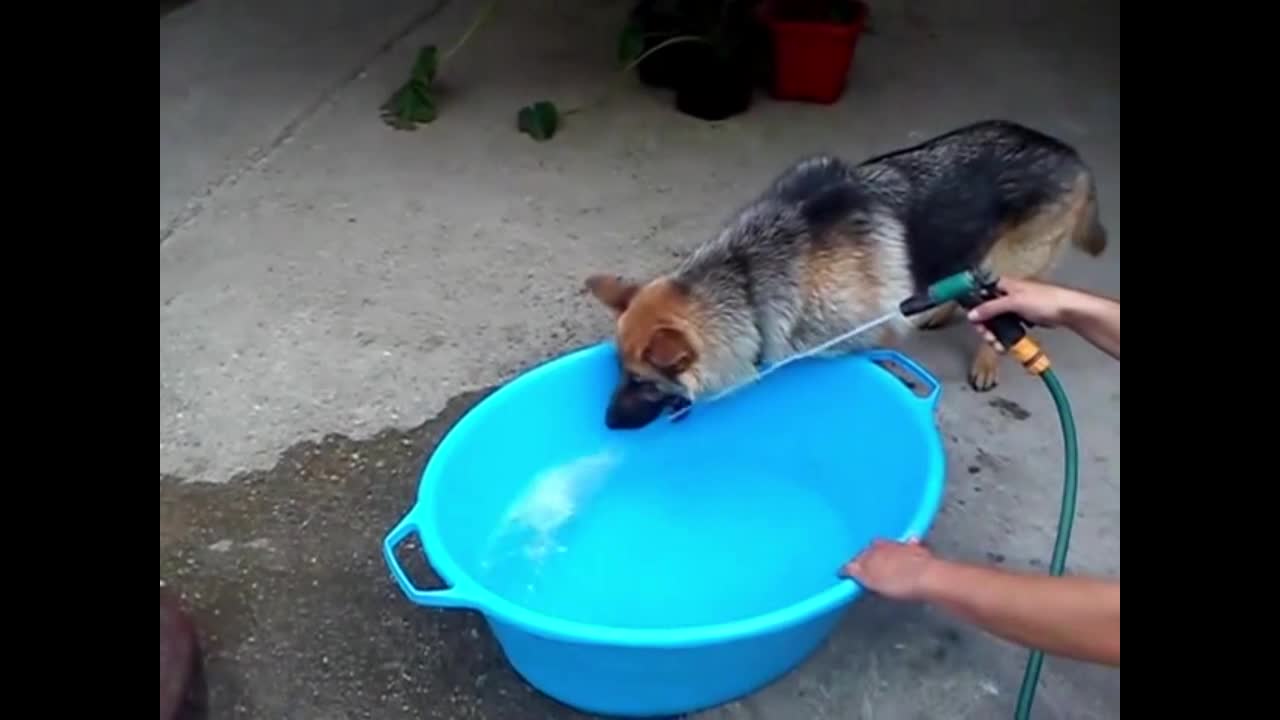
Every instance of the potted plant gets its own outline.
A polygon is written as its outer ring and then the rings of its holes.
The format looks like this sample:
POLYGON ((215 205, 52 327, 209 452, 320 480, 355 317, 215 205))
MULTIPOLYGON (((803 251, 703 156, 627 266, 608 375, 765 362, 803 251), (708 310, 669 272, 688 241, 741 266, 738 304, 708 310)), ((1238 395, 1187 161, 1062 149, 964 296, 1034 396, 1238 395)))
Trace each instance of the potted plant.
MULTIPOLYGON (((640 57, 666 40, 695 33, 697 29, 692 26, 683 7, 688 0, 638 0, 630 12, 619 42, 619 58, 624 63, 640 57)), ((665 48, 645 58, 634 66, 637 78, 644 84, 656 88, 674 90, 684 67, 688 66, 689 44, 680 43, 665 48)))
POLYGON ((637 75, 645 84, 676 90, 675 105, 680 112, 709 121, 721 120, 746 111, 751 104, 758 74, 757 63, 764 45, 756 34, 760 22, 753 12, 754 0, 720 0, 716 2, 693 0, 641 0, 633 10, 621 40, 621 54, 632 57, 666 43, 670 45, 636 64, 637 75), (697 42, 670 43, 675 39, 692 40, 697 42))
POLYGON ((676 83, 675 107, 682 113, 708 121, 719 121, 746 112, 752 103, 755 86, 751 71, 750 59, 741 46, 733 41, 724 40, 705 45, 691 45, 687 47, 689 63, 676 83))
POLYGON ((760 7, 761 18, 771 37, 773 48, 771 93, 778 99, 830 104, 839 99, 844 91, 858 42, 866 28, 869 12, 867 4, 861 0, 765 0, 760 7))

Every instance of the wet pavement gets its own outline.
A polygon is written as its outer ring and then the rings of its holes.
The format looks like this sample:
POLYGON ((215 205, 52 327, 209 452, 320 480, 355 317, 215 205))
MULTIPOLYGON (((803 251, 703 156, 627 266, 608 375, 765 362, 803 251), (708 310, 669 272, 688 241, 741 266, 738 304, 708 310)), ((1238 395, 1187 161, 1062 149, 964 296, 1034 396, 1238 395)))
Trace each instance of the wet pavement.
MULTIPOLYGON (((413 505, 421 470, 445 432, 493 388, 453 397, 440 415, 410 430, 388 429, 362 441, 335 434, 293 446, 271 469, 246 473, 226 483, 197 483, 166 475, 160 478, 161 586, 181 596, 200 633, 207 714, 186 720, 306 719, 567 720, 592 717, 563 706, 528 686, 508 664, 480 615, 469 611, 421 609, 406 600, 390 577, 380 552, 382 539, 413 505)), ((723 720, 858 718, 985 718, 1005 715, 1026 653, 927 608, 866 597, 854 607, 832 638, 798 669, 761 692, 704 712, 701 717, 723 720)), ((1118 676, 1105 669, 1050 658, 1037 703, 1038 718, 1109 718, 1113 695, 1118 703, 1118 676), (1080 693, 1089 687, 1107 690, 1083 703, 1080 693)), ((975 499, 1015 459, 971 446, 968 439, 947 433, 951 453, 972 456, 970 463, 951 472, 969 479, 949 489, 950 498, 938 518, 940 552, 953 553, 945 536, 972 513, 965 498, 975 499)), ((416 584, 425 589, 441 587, 412 538, 401 545, 398 555, 416 584)), ((987 551, 986 562, 1027 568, 1041 565, 1036 552, 1014 557, 987 551)), ((1024 411, 1016 403, 994 399, 1010 422, 1022 422, 1024 411)))
MULTIPOLYGON (((488 390, 459 395, 435 419, 406 431, 388 430, 360 443, 336 434, 294 446, 269 470, 249 473, 227 484, 185 483, 177 477, 160 478, 160 566, 162 583, 183 598, 200 630, 208 694, 208 717, 218 720, 285 719, 329 720, 433 718, 453 720, 501 720, 584 717, 531 690, 508 666, 480 617, 471 612, 435 612, 416 608, 404 598, 388 574, 379 550, 384 536, 413 504, 420 470, 441 435, 471 406, 488 390)), ((424 563, 406 565, 423 588, 440 585, 424 563)), ((412 540, 402 545, 400 557, 412 557, 418 546, 412 540)))

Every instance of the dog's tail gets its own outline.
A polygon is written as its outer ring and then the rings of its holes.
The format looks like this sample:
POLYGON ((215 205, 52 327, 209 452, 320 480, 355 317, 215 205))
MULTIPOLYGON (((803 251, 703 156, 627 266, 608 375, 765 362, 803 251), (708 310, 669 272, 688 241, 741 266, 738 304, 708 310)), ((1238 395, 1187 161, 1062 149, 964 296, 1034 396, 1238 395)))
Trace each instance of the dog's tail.
POLYGON ((1096 257, 1102 254, 1106 249, 1108 242, 1107 232, 1100 219, 1096 185, 1090 180, 1081 220, 1075 227, 1071 239, 1073 245, 1091 256, 1096 257))

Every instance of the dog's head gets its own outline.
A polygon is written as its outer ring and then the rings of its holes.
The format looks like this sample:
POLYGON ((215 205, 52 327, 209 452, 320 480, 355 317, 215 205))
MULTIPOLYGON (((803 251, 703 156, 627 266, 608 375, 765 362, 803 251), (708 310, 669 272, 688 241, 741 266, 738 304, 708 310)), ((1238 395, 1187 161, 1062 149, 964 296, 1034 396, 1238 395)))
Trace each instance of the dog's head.
POLYGON ((650 424, 668 409, 678 410, 688 406, 697 384, 691 372, 698 360, 697 338, 690 317, 690 301, 685 290, 669 278, 660 278, 642 286, 615 276, 596 275, 588 278, 586 285, 593 295, 615 314, 616 320, 616 342, 620 359, 621 380, 609 400, 605 420, 610 429, 635 429, 650 424))

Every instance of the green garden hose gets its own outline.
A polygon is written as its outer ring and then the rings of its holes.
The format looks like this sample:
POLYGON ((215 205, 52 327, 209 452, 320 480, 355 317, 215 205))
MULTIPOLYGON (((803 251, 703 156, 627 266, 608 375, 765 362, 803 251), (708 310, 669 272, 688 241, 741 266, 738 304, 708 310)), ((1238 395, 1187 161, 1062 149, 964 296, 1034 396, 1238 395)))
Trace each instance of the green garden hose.
MULTIPOLYGON (((1064 483, 1057 535, 1049 569, 1051 576, 1062 576, 1064 569, 1075 512, 1078 478, 1078 445, 1075 425, 1069 401, 1061 383, 1052 369, 1046 368, 1040 375, 1053 398, 1062 430, 1064 445, 1064 483)), ((1031 708, 1044 658, 1043 651, 1034 650, 1029 657, 1020 689, 1015 714, 1016 720, 1029 720, 1031 708)))
MULTIPOLYGON (((1049 358, 1026 332, 1028 323, 1016 314, 1007 313, 988 319, 983 323, 999 343, 1029 372, 1042 378, 1055 402, 1064 440, 1064 487, 1057 534, 1049 571, 1052 576, 1063 575, 1075 512, 1078 476, 1078 450, 1076 428, 1066 393, 1050 365, 1049 358)), ((925 312, 947 302, 955 302, 966 309, 971 309, 1002 294, 998 287, 998 279, 980 267, 947 277, 929 286, 926 291, 902 302, 899 309, 905 317, 925 312)), ((1043 651, 1033 649, 1028 661, 1020 689, 1014 720, 1028 720, 1044 659, 1043 651)))

